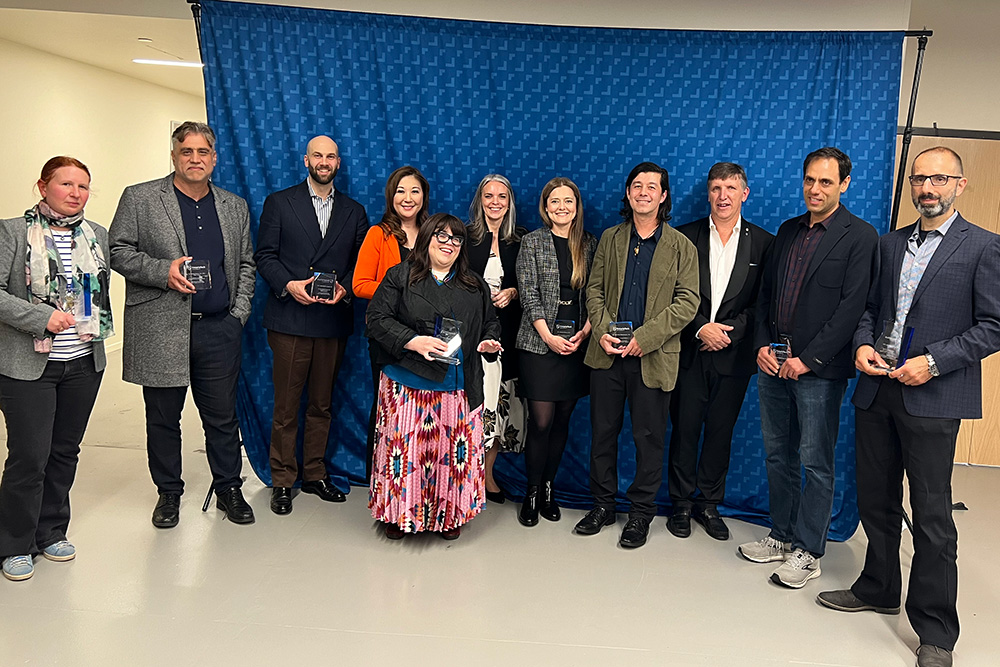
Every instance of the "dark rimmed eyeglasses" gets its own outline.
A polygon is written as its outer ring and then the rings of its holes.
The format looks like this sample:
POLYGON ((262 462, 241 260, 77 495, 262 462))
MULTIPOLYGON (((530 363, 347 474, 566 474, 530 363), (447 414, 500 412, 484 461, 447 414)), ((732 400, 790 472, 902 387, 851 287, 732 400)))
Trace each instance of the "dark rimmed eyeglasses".
POLYGON ((960 179, 964 176, 957 175, 935 174, 933 175, 912 175, 908 177, 910 184, 917 187, 921 186, 929 179, 932 185, 940 187, 946 185, 949 181, 949 179, 960 179))
POLYGON ((450 234, 442 230, 434 232, 434 238, 441 244, 450 244, 457 247, 461 247, 463 245, 465 238, 464 236, 458 236, 450 234))

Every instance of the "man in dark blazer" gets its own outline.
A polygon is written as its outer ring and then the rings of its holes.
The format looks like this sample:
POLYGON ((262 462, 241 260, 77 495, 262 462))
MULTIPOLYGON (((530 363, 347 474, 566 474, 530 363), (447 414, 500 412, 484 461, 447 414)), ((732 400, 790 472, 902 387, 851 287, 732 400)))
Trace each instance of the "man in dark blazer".
POLYGON ((842 151, 828 146, 810 153, 804 161, 803 194, 808 212, 783 223, 777 233, 762 279, 755 322, 760 411, 769 489, 771 532, 761 540, 741 545, 737 552, 749 561, 762 563, 783 561, 770 577, 777 584, 799 589, 821 573, 819 561, 824 554, 832 510, 834 486, 834 451, 838 433, 840 408, 849 379, 854 376, 852 340, 857 323, 864 311, 879 237, 872 226, 849 212, 839 200, 850 184, 851 161, 842 151), (787 359, 781 363, 770 344, 787 344, 787 359))
POLYGON ((668 484, 673 512, 666 525, 673 535, 686 539, 691 533, 691 514, 713 539, 727 540, 730 532, 716 509, 723 500, 730 456, 732 434, 752 375, 756 372, 753 322, 762 269, 774 235, 741 218, 742 205, 749 193, 745 170, 738 164, 723 161, 712 166, 707 181, 710 216, 677 228, 693 243, 698 251, 701 301, 695 319, 682 331, 679 379, 670 401, 672 430, 668 458, 668 484), (699 458, 699 442, 704 428, 704 440, 699 458))
POLYGON ((350 290, 357 255, 369 226, 364 207, 332 186, 340 165, 339 146, 327 136, 318 136, 309 141, 303 161, 309 173, 303 183, 267 196, 262 210, 255 257, 259 272, 270 288, 263 319, 273 357, 274 408, 270 447, 272 487, 271 511, 282 516, 292 511, 292 488, 299 476, 296 448, 299 409, 303 390, 308 382, 303 442, 302 491, 313 494, 328 502, 344 502, 346 496, 329 482, 325 461, 331 421, 331 393, 354 321, 350 290), (328 298, 311 290, 318 276, 336 274, 335 290, 328 298))
POLYGON ((837 610, 898 614, 901 594, 900 545, 904 470, 908 479, 913 517, 913 554, 906 605, 909 620, 920 641, 917 666, 948 666, 959 632, 957 609, 957 533, 952 516, 951 478, 960 420, 981 418, 981 360, 1000 349, 1000 237, 968 222, 954 209, 954 201, 967 186, 960 157, 949 148, 934 147, 919 154, 912 164, 910 180, 912 201, 920 214, 919 222, 883 236, 879 245, 879 274, 854 337, 855 363, 862 372, 853 400, 856 407, 858 506, 868 544, 864 568, 850 590, 822 592, 818 602, 837 610), (896 322, 899 334, 879 340, 885 322, 896 322))
POLYGON ((130 186, 124 190, 109 231, 111 267, 125 278, 123 380, 143 385, 149 469, 160 496, 151 520, 159 529, 176 526, 184 485, 181 476, 181 414, 189 387, 203 422, 206 450, 218 506, 233 523, 254 523, 253 511, 241 493, 241 444, 235 407, 237 380, 241 364, 242 328, 249 316, 255 284, 248 209, 244 199, 213 184, 210 178, 217 160, 214 131, 206 124, 188 121, 179 126, 172 135, 171 157, 175 170, 165 178, 130 186), (207 260, 211 281, 209 289, 197 290, 183 271, 186 260, 207 260))

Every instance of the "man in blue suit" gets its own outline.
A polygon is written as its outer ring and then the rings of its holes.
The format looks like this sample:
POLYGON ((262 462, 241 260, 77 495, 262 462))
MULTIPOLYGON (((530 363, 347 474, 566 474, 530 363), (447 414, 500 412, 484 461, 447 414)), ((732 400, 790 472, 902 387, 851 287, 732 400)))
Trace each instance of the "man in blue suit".
POLYGON ((1000 349, 1000 237, 967 222, 953 207, 966 185, 961 158, 949 148, 935 147, 918 154, 910 170, 911 198, 920 215, 919 222, 881 237, 879 248, 879 273, 854 338, 856 366, 862 373, 855 392, 858 507, 868 543, 864 568, 851 589, 819 593, 818 602, 839 611, 869 611, 898 615, 901 595, 900 548, 903 473, 908 476, 914 521, 912 562, 906 605, 907 616, 920 641, 918 667, 950 666, 959 631, 957 611, 957 533, 952 516, 951 478, 960 419, 981 418, 981 360, 1000 349), (895 323, 895 335, 877 339, 888 323, 895 323))
POLYGON ((259 273, 271 287, 263 318, 273 356, 274 411, 270 447, 272 485, 271 510, 280 516, 292 512, 292 488, 299 475, 296 448, 299 408, 304 387, 309 386, 303 438, 302 490, 330 502, 344 502, 345 495, 330 483, 324 463, 330 427, 332 389, 343 358, 348 337, 353 331, 353 309, 350 302, 352 277, 359 249, 369 226, 364 207, 332 186, 340 165, 339 146, 327 136, 318 136, 309 141, 303 161, 309 174, 303 183, 267 196, 261 213, 255 258, 259 273), (335 288, 331 295, 313 294, 312 286, 318 276, 336 274, 335 288))

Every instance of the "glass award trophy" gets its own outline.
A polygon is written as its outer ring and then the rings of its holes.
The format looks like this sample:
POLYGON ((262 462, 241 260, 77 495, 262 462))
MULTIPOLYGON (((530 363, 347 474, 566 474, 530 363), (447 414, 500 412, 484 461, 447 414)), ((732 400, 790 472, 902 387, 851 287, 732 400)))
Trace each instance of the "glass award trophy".
POLYGON ((460 365, 460 360, 455 356, 460 348, 462 340, 460 333, 461 322, 457 320, 438 316, 436 319, 434 336, 442 340, 447 344, 447 348, 444 353, 429 352, 429 355, 436 360, 451 365, 460 365))
POLYGON ((633 326, 631 321, 618 321, 616 322, 610 322, 608 326, 608 334, 615 338, 620 342, 614 346, 619 349, 626 347, 633 337, 633 326))
POLYGON ((309 293, 313 298, 323 300, 332 300, 336 294, 337 274, 334 272, 315 272, 313 282, 309 284, 309 293))
POLYGON ((577 330, 575 320, 558 319, 554 321, 552 332, 554 335, 562 337, 567 340, 571 339, 575 334, 577 330))
POLYGON ((777 360, 779 367, 791 356, 791 341, 789 336, 785 335, 779 335, 780 342, 770 344, 770 348, 777 360))
POLYGON ((905 327, 895 320, 886 320, 883 324, 883 330, 875 344, 875 350, 886 364, 885 366, 875 366, 881 370, 888 373, 901 367, 906 362, 914 331, 913 327, 905 327))
POLYGON ((210 261, 206 260, 191 259, 184 263, 184 278, 193 285, 196 291, 204 291, 212 288, 211 280, 210 261))

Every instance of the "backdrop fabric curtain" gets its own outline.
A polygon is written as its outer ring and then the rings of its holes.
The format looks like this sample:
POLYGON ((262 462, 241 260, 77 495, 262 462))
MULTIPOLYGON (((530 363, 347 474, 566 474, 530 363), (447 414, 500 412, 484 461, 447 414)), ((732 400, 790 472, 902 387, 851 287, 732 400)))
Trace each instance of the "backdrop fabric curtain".
MULTIPOLYGON (((629 169, 640 161, 653 160, 670 170, 674 226, 708 215, 705 178, 711 164, 722 160, 742 163, 749 176, 750 194, 743 217, 774 232, 783 220, 804 212, 801 184, 802 160, 809 151, 828 144, 843 149, 855 163, 851 184, 841 201, 883 233, 888 230, 903 32, 741 32, 579 28, 419 18, 202 0, 203 59, 209 121, 218 135, 216 182, 248 199, 254 236, 265 196, 304 179, 302 157, 309 137, 327 133, 339 143, 343 163, 335 186, 363 204, 374 224, 382 216, 386 178, 404 163, 417 166, 430 181, 430 210, 465 217, 477 184, 485 173, 503 173, 514 186, 519 222, 532 230, 540 225, 536 204, 542 187, 553 176, 568 176, 581 187, 587 229, 596 234, 620 221, 618 213, 629 169)), ((362 325, 365 302, 356 304, 356 330, 334 391, 334 416, 326 461, 332 481, 342 488, 363 483, 365 436, 372 389, 362 325)), ((269 485, 268 452, 272 411, 271 356, 260 320, 269 288, 259 279, 251 318, 246 327, 237 405, 245 447, 255 473, 269 485)), ((766 523, 768 499, 756 386, 752 380, 734 436, 724 514, 766 523)), ((853 408, 844 401, 836 457, 836 484, 831 539, 846 539, 857 529, 853 408)), ((589 507, 589 401, 581 400, 575 412, 566 453, 556 484, 558 498, 569 507, 589 507)), ((502 455, 496 466, 497 479, 514 495, 524 492, 523 456, 502 455)), ((635 469, 627 415, 619 456, 620 489, 627 488, 635 469)), ((669 499, 665 482, 659 494, 660 511, 668 511, 669 499)))

